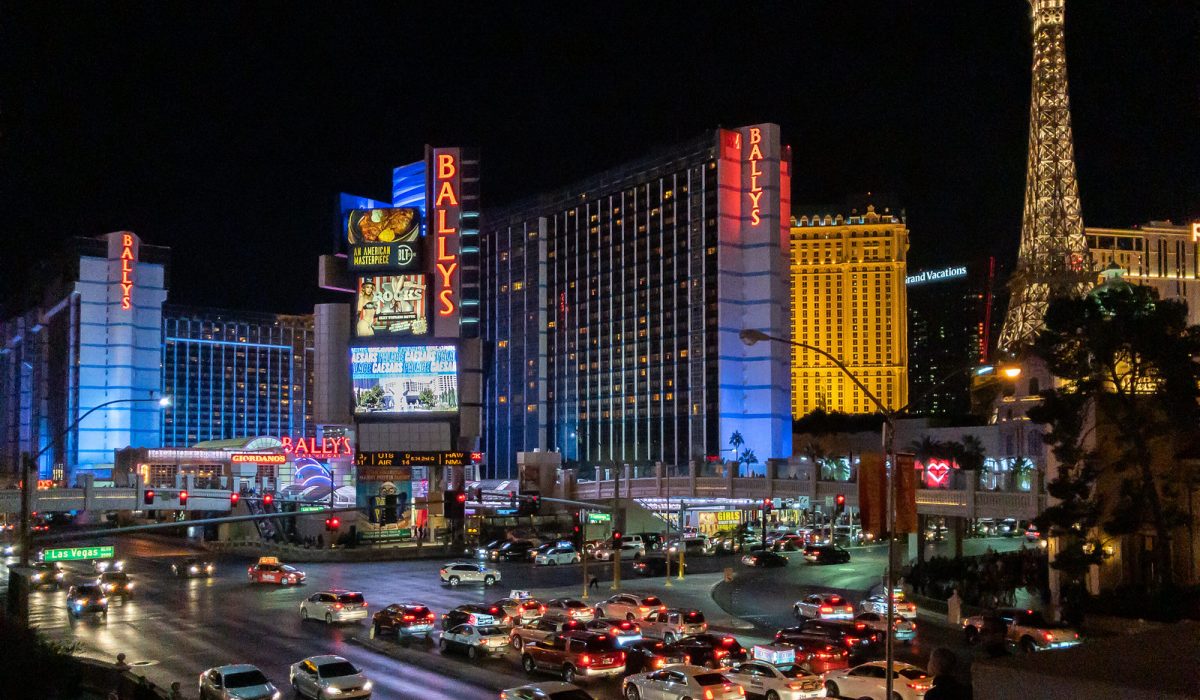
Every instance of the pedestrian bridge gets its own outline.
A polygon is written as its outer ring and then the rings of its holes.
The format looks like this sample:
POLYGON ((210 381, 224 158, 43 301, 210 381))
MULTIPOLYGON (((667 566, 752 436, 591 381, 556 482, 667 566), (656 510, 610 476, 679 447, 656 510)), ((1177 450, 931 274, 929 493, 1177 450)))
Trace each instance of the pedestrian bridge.
MULTIPOLYGON (((76 488, 37 489, 33 494, 32 511, 37 513, 76 512, 90 511, 97 512, 123 510, 229 511, 231 507, 231 491, 226 489, 188 489, 187 504, 180 505, 178 488, 154 488, 154 502, 151 506, 144 503, 144 489, 136 487, 114 487, 84 486, 76 488)), ((16 489, 0 490, 0 513, 21 513, 21 491, 16 489)))
MULTIPOLYGON (((574 482, 567 485, 573 498, 580 500, 597 500, 613 498, 616 494, 623 498, 720 498, 758 500, 766 498, 795 499, 805 508, 831 509, 837 495, 844 495, 848 506, 858 508, 857 482, 851 481, 830 481, 809 479, 723 476, 674 475, 668 478, 660 467, 654 476, 636 476, 627 466, 624 471, 629 478, 620 478, 618 487, 613 479, 574 482)), ((1033 519, 1045 508, 1045 496, 1034 492, 980 490, 969 486, 961 489, 930 489, 918 487, 915 496, 918 515, 972 519, 994 518, 1033 519)))

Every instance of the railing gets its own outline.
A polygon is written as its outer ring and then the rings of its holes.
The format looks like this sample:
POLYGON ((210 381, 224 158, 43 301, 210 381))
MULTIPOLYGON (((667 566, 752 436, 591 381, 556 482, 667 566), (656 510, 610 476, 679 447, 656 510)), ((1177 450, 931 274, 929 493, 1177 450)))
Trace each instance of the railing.
MULTIPOLYGON (((189 492, 188 502, 184 508, 176 501, 165 500, 160 495, 178 493, 178 489, 154 489, 160 496, 153 505, 147 506, 142 502, 143 495, 140 489, 128 487, 91 487, 87 488, 60 488, 36 490, 33 495, 33 510, 39 512, 94 511, 117 510, 160 510, 225 511, 230 510, 230 491, 219 489, 194 489, 189 492)), ((16 513, 21 511, 21 492, 17 489, 0 490, 0 512, 16 513)))

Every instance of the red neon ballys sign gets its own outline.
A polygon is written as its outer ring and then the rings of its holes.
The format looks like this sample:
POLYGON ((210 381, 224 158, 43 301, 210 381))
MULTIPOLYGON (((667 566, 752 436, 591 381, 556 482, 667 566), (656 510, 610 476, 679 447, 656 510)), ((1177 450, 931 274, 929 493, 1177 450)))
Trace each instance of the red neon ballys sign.
POLYGON ((453 315, 458 307, 454 279, 458 266, 458 244, 460 209, 459 185, 460 181, 458 151, 435 151, 434 180, 436 195, 434 203, 435 217, 436 268, 438 273, 437 314, 446 317, 453 315))
POLYGON ((296 457, 327 458, 353 455, 348 438, 344 437, 330 438, 322 438, 319 442, 314 438, 302 438, 281 437, 280 441, 285 452, 296 457))
POLYGON ((121 264, 121 280, 120 284, 121 294, 120 309, 125 310, 130 310, 132 306, 131 302, 133 282, 133 277, 135 258, 133 251, 134 242, 132 234, 122 233, 120 258, 121 264))

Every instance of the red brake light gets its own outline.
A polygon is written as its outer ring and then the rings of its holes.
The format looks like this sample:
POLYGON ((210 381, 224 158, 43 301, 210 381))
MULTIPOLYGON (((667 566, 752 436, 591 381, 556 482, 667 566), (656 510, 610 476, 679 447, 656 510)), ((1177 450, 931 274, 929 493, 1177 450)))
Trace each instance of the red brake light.
POLYGON ((1050 632, 1046 632, 1045 634, 1044 632, 1044 637, 1045 641, 1049 642, 1053 640, 1053 636, 1050 632))
POLYGON ((334 604, 334 608, 337 609, 343 609, 343 604, 339 602, 334 604))
POLYGON ((580 657, 580 666, 586 666, 590 665, 591 661, 590 656, 585 654, 580 657))
POLYGON ((850 636, 844 638, 846 646, 852 646, 861 640, 858 638, 850 636))
POLYGON ((818 612, 825 613, 832 613, 834 609, 830 606, 826 605, 821 605, 818 612))
POLYGON ((723 637, 722 642, 725 646, 729 646, 732 645, 735 640, 731 637, 723 637))
POLYGON ((712 691, 706 688, 704 697, 708 700, 713 700, 714 697, 712 691))
POLYGON ((490 613, 494 614, 500 611, 498 609, 497 607, 491 607, 489 611, 490 613))
POLYGON ((415 619, 415 616, 414 616, 410 614, 405 614, 407 615, 403 615, 402 619, 405 621, 411 621, 415 619))

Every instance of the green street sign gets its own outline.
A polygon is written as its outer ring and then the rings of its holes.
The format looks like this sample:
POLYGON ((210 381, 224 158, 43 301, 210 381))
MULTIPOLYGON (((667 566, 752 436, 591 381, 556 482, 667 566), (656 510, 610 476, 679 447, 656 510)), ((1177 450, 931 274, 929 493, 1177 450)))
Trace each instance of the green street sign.
POLYGON ((318 512, 326 510, 325 506, 306 505, 299 508, 299 512, 303 513, 310 512, 318 512))
POLYGON ((115 557, 114 546, 102 546, 57 548, 43 550, 43 561, 47 562, 89 560, 94 559, 109 559, 115 557))
POLYGON ((612 522, 611 521, 612 514, 608 512, 589 512, 587 515, 587 519, 588 523, 593 524, 612 522))

